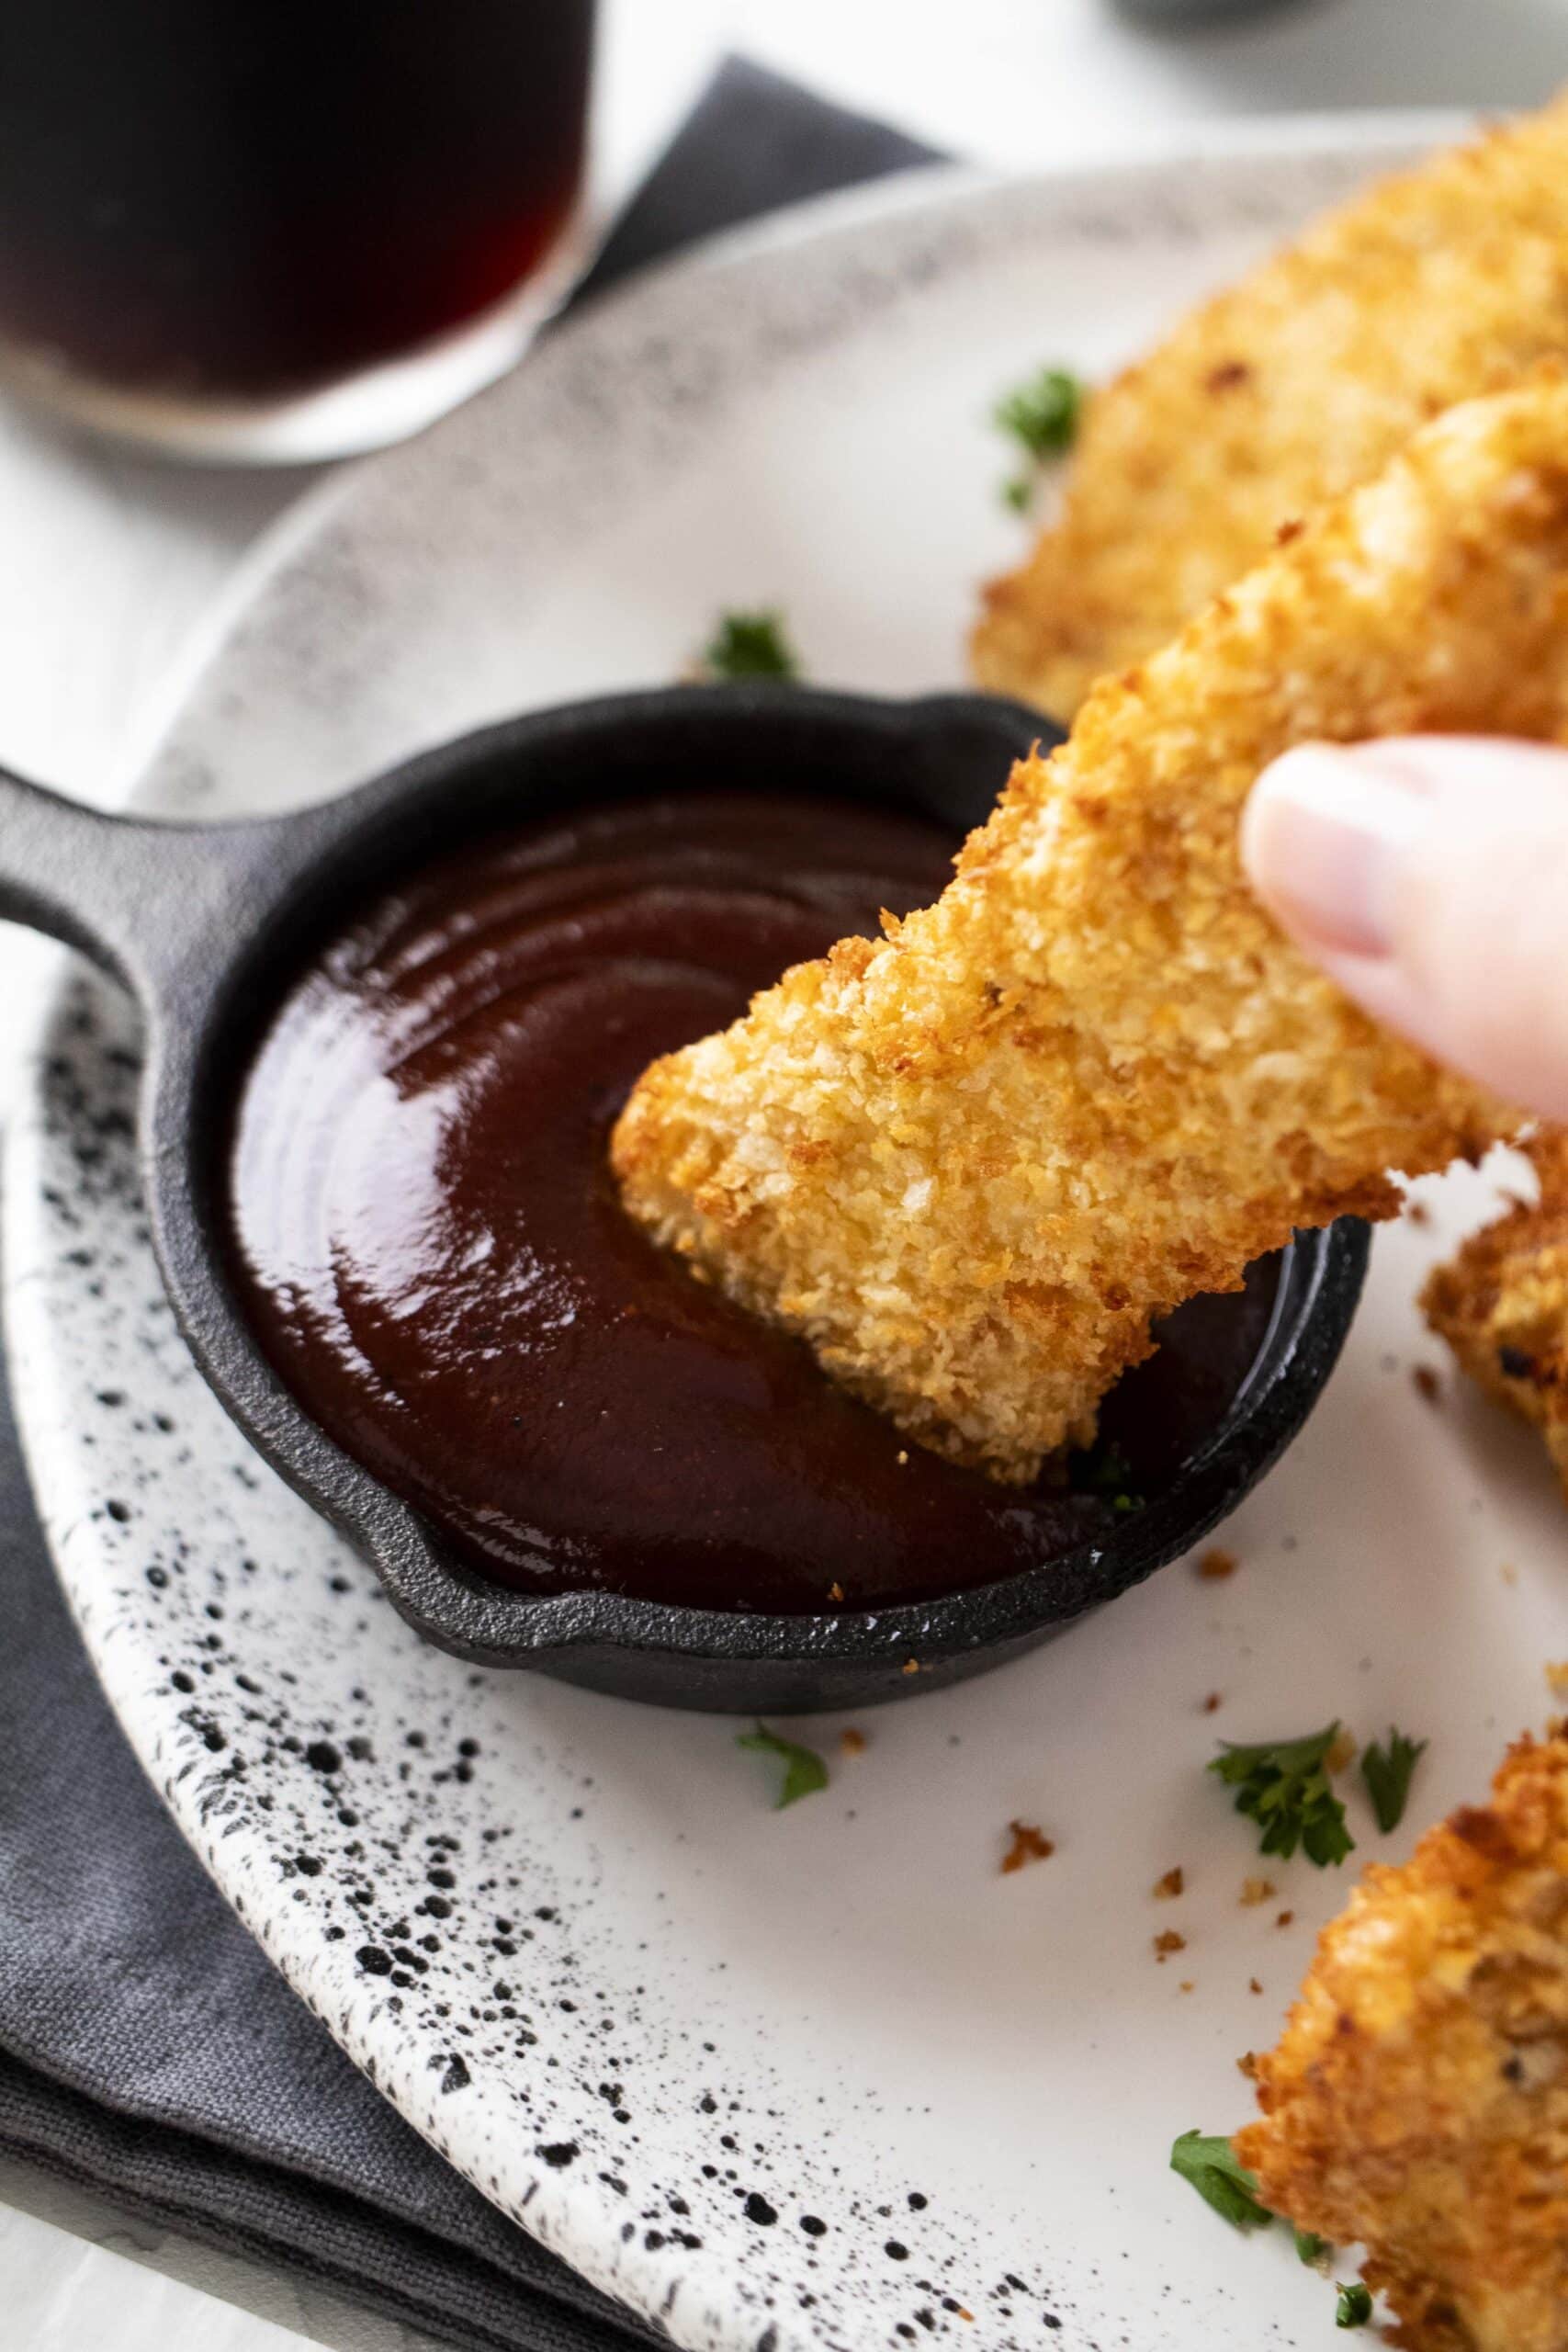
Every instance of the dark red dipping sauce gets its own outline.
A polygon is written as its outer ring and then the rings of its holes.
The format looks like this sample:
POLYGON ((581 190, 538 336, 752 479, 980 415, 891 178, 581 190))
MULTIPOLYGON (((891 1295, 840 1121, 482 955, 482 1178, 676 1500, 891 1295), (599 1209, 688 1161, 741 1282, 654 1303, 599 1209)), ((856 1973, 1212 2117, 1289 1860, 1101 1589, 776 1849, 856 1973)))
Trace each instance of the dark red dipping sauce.
MULTIPOLYGON (((735 793, 638 799, 484 840, 375 899, 309 967, 269 1027, 242 1086, 231 1167, 232 1252, 243 1301, 272 1362, 308 1410, 344 1448, 434 1521, 459 1556, 501 1584, 542 1592, 593 1588, 728 1610, 800 1612, 934 1598, 1036 1566, 1111 1523, 1111 1498, 1053 1486, 1010 1490, 922 1451, 824 1377, 803 1345, 759 1325, 658 1251, 621 1213, 606 1167, 607 1133, 631 1085, 650 1058, 728 1023, 787 966, 935 897, 948 878, 953 842, 926 820, 842 800, 735 793)), ((1152 1495, 1230 1403, 1258 1353, 1276 1292, 1278 1261, 1268 1260, 1235 1296, 1193 1301, 1165 1326, 1161 1349, 1107 1400, 1102 1433, 1125 1457, 1111 1482, 1152 1495)))

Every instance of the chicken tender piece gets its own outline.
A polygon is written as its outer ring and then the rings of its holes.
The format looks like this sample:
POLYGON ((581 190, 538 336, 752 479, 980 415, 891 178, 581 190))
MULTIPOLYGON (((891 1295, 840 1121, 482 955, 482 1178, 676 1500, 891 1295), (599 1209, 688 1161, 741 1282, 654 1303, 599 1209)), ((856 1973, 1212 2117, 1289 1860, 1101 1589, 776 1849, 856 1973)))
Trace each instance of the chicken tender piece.
POLYGON ((1258 2175, 1263 2201, 1303 2230, 1370 2249, 1363 2276, 1388 2296, 1403 2324, 1393 2339, 1410 2352, 1568 2352, 1568 1740, 1523 1739, 1508 1753, 1485 1809, 1463 1807, 1426 1837, 1404 1868, 1371 1865, 1343 1914, 1326 1928, 1278 2047, 1256 2064, 1262 2120, 1236 2135, 1236 2154, 1258 2175))
POLYGON ((630 1213, 743 1304, 805 1336, 828 1369, 931 1448, 1020 1482, 1036 1476, 1044 1454, 1091 1433, 1097 1402, 1122 1370, 1150 1351, 1149 1323, 1197 1291, 1235 1288, 1248 1260, 1348 1209, 1379 1216, 1398 1204, 1385 1170, 1428 1170, 1518 1125, 1504 1107, 1374 1025, 1278 931, 1245 883, 1237 853, 1237 815, 1262 764, 1297 740, 1439 729, 1561 739, 1568 732, 1568 383, 1556 378, 1454 411, 1422 435, 1382 480, 1321 516, 1134 677, 1102 683, 1059 752, 1023 762, 937 905, 790 973, 730 1029, 656 1063, 636 1088, 613 1138, 614 1161, 630 1213))
POLYGON ((1430 1328, 1449 1343, 1461 1367, 1489 1396, 1538 1426, 1568 1497, 1568 1132, 1549 1128, 1525 1147, 1540 1181, 1538 1203, 1519 1203, 1466 1240, 1453 1259, 1431 1272, 1419 1302, 1430 1328))
POLYGON ((1568 92, 1544 111, 1382 184, 1327 216, 1299 242, 1189 317, 1160 347, 1089 401, 1061 511, 1021 569, 992 584, 972 648, 978 680, 1069 718, 1097 676, 1140 661, 1267 553, 1280 525, 1372 478, 1419 425, 1455 402, 1516 383, 1542 357, 1568 356, 1568 92))

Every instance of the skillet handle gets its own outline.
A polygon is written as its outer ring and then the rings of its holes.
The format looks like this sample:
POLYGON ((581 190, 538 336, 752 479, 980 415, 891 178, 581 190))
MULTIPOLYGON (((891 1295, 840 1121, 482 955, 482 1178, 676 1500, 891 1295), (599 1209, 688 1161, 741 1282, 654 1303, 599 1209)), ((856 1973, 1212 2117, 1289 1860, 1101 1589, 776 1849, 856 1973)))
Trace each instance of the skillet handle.
POLYGON ((209 932, 232 888, 232 862, 213 854, 213 827, 129 819, 100 812, 0 769, 0 920, 15 921, 73 945, 150 1006, 187 946, 209 932))

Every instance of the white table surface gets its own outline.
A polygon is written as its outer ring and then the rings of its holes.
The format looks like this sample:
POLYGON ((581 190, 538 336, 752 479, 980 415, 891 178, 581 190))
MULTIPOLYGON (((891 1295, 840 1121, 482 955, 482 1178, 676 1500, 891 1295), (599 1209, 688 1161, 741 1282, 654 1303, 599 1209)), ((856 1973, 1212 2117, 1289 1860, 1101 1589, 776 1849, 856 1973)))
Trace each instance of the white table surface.
MULTIPOLYGON (((1538 101, 1568 74, 1568 0, 1294 0, 1194 32, 1146 29, 1105 0, 604 0, 595 180, 606 208, 635 180, 724 48, 740 49, 852 104, 882 113, 959 153, 1020 166, 1121 153, 1217 115, 1446 103, 1501 107, 1538 101)), ((309 477, 175 469, 117 454, 0 408, 0 759, 86 797, 109 794, 158 719, 163 684, 177 650, 245 548, 309 477)), ((24 2166, 0 2161, 0 2267, 6 2346, 35 2352, 295 2352, 305 2343, 345 2352, 426 2352, 426 2338, 369 2316, 280 2271, 226 2258, 139 2225, 24 2166)), ((34 962, 33 944, 0 931, 0 1070, 34 962)))

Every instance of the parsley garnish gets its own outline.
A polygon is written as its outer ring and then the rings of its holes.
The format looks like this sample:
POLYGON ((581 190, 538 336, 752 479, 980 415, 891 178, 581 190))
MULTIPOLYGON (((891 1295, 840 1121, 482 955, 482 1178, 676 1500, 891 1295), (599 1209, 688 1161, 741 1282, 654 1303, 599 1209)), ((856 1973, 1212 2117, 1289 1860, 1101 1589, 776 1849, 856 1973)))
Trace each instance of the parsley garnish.
POLYGON ((1274 2217, 1257 2196, 1258 2186, 1256 2177, 1237 2161, 1228 2137, 1202 2134, 1195 2128, 1178 2136, 1171 2148, 1170 2167, 1191 2185, 1213 2208, 1235 2227, 1246 2232, 1270 2224, 1274 2217))
POLYGON ((813 1749, 786 1740, 760 1724, 753 1732, 738 1736, 737 1745, 743 1749, 755 1750, 775 1756, 784 1764, 785 1770, 775 1809, 783 1809, 807 1795, 826 1788, 829 1778, 823 1758, 813 1749))
POLYGON ((1242 1746, 1227 1743, 1207 1768, 1237 1791, 1235 1809, 1257 1821, 1261 1827, 1260 1852, 1290 1859, 1300 1845, 1310 1860, 1320 1867, 1341 1862, 1355 1847, 1347 1826, 1344 1806, 1330 1788, 1325 1761, 1339 1733, 1337 1719, 1323 1732, 1291 1741, 1242 1746))
POLYGON ((1041 467, 1048 460, 1067 452, 1076 438, 1085 390, 1079 379, 1063 368, 1046 367, 1001 399, 993 412, 995 424, 1021 444, 1032 463, 1026 469, 1008 479, 1001 486, 1002 502, 1015 513, 1026 513, 1032 502, 1041 467))
MULTIPOLYGON (((1238 2161, 1228 2137, 1203 2135, 1194 2129, 1179 2135, 1172 2144, 1170 2167, 1191 2184, 1217 2213, 1245 2233, 1271 2224, 1278 2217, 1260 2201, 1258 2179, 1238 2161)), ((1295 2227, 1292 2230, 1298 2257, 1305 2265, 1321 2267, 1334 2253, 1328 2240, 1295 2227)), ((1339 2288, 1341 2299, 1361 2293, 1366 2290, 1339 2288)), ((1359 2324, 1360 2321, 1340 2320, 1340 2325, 1359 2324)))
POLYGON ((794 679, 799 675, 799 662, 786 637, 782 616, 775 611, 731 612, 722 614, 702 658, 704 670, 713 680, 732 681, 751 678, 794 679))
POLYGON ((1083 399, 1083 385, 1077 376, 1058 367, 1046 367, 998 401, 994 414, 998 426, 1016 438, 1036 462, 1064 453, 1072 446, 1077 428, 1083 399))
POLYGON ((1413 1741, 1391 1725, 1386 1750, 1380 1743, 1370 1743, 1361 1757, 1361 1771, 1382 1831, 1386 1834, 1398 1827, 1406 1807, 1414 1768, 1428 1744, 1426 1740, 1413 1741))
POLYGON ((1125 1451, 1117 1441, 1106 1441, 1072 1455, 1069 1465, 1069 1481, 1072 1491, 1101 1497, 1119 1514, 1141 1510, 1145 1498, 1135 1490, 1134 1468, 1125 1451))
MULTIPOLYGON (((1258 2178, 1238 2160, 1228 2137, 1201 2134, 1195 2128, 1178 2136, 1171 2148, 1170 2168, 1191 2185, 1212 2208, 1235 2227, 1246 2233, 1269 2226, 1278 2217, 1260 2201, 1258 2178)), ((1337 2290, 1337 2325, 1342 2329, 1366 2325, 1372 2314, 1372 2299, 1365 2285, 1335 2283, 1337 2290)), ((1303 2263, 1322 2269, 1334 2252, 1332 2245, 1321 2236, 1295 2228, 1292 2232, 1296 2251, 1303 2263)))

